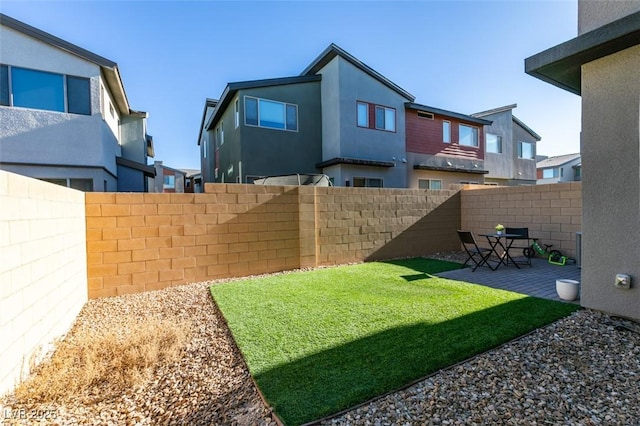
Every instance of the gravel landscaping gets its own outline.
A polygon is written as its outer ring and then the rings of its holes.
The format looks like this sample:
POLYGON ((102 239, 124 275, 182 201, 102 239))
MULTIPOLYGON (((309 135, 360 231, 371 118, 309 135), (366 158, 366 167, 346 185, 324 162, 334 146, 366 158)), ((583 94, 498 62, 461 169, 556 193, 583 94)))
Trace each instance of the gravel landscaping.
MULTIPOLYGON (((429 377, 403 390, 392 393, 319 423, 326 425, 346 424, 363 425, 484 424, 640 424, 640 325, 585 309, 522 338, 429 377)), ((69 335, 82 328, 112 327, 119 317, 152 317, 187 322, 192 330, 191 339, 180 361, 161 366, 149 383, 136 389, 121 389, 117 397, 99 398, 105 389, 95 389, 75 401, 58 405, 46 405, 17 401, 10 395, 0 401, 4 424, 118 425, 197 424, 234 425, 276 425, 271 412, 262 400, 222 317, 212 300, 207 287, 212 283, 196 283, 153 292, 88 301, 69 335)), ((446 260, 459 260, 459 254, 449 253, 437 257, 446 260)))

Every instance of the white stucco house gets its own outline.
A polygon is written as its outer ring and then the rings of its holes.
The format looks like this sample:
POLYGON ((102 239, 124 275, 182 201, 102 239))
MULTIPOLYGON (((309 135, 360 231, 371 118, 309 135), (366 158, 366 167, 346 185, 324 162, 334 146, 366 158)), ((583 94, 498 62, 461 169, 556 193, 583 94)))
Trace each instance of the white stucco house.
POLYGON ((0 13, 0 135, 0 169, 86 191, 147 191, 147 178, 156 175, 153 166, 147 166, 147 157, 153 157, 153 140, 146 132, 147 112, 131 110, 116 63, 5 15, 0 13))

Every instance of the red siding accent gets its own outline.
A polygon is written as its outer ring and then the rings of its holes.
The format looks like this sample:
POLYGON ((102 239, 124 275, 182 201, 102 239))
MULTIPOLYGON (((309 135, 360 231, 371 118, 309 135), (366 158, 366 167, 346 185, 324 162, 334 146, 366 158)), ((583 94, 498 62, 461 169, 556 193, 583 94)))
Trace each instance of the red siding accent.
POLYGON ((441 154, 453 157, 458 157, 470 159, 484 159, 484 133, 483 126, 471 123, 467 123, 456 118, 448 117, 435 114, 433 120, 426 118, 418 117, 416 110, 407 109, 405 112, 406 122, 406 148, 408 152, 434 155, 441 154), (458 125, 462 123, 478 128, 479 147, 474 147, 462 146, 457 143, 459 138, 458 125), (449 121, 451 124, 451 143, 443 143, 442 131, 443 121, 449 121))

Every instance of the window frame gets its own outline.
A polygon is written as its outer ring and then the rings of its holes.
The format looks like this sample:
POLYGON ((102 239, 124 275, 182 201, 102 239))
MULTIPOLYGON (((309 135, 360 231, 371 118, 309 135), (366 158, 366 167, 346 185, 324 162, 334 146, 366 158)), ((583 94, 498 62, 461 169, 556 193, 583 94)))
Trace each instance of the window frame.
POLYGON ((419 178, 418 181, 418 189, 431 190, 441 190, 443 189, 442 184, 442 179, 421 178, 419 178), (424 188, 420 187, 420 182, 426 182, 428 187, 424 188), (432 188, 432 181, 433 183, 438 182, 439 186, 439 188, 432 188))
POLYGON ((503 152, 502 136, 492 133, 486 133, 485 136, 485 150, 487 153, 502 154, 503 152), (490 146, 489 139, 490 141, 490 136, 495 136, 496 138, 497 145, 498 149, 495 151, 489 150, 490 146))
POLYGON ((239 100, 240 99, 236 98, 234 104, 234 123, 236 130, 240 125, 240 117, 239 104, 239 100))
POLYGON ((480 144, 479 135, 479 131, 478 127, 469 125, 464 123, 459 123, 458 125, 459 129, 458 136, 458 145, 463 146, 474 148, 479 148, 480 144), (471 133, 473 137, 475 134, 475 144, 470 145, 465 143, 462 143, 462 128, 466 128, 470 129, 472 133, 471 133))
POLYGON ((442 132, 443 143, 451 144, 451 122, 448 120, 443 120, 442 125, 443 123, 442 130, 443 134, 442 132))
POLYGON ((175 179, 175 175, 163 175, 163 189, 175 189, 176 187, 175 179), (169 181, 167 184, 167 180, 169 181))
POLYGON ((244 122, 245 126, 254 127, 258 127, 267 129, 291 132, 299 132, 299 106, 296 104, 275 100, 246 95, 244 97, 245 118, 244 122), (260 113, 261 108, 260 101, 281 104, 283 108, 283 128, 265 125, 261 122, 260 113), (247 122, 247 100, 249 99, 255 102, 257 110, 256 120, 256 124, 247 122), (290 123, 288 114, 292 107, 295 112, 295 123, 290 127, 291 121, 290 123))
POLYGON ((530 142, 518 141, 517 144, 517 151, 518 159, 529 160, 535 160, 536 151, 535 144, 530 142), (526 144, 531 147, 531 157, 524 157, 524 144, 526 144))
POLYGON ((374 114, 375 119, 374 126, 376 130, 391 132, 396 133, 396 109, 394 108, 384 106, 380 105, 375 105, 374 112, 375 110, 375 116, 374 114), (387 125, 388 124, 387 115, 388 112, 393 112, 393 128, 389 129, 387 125), (380 109, 383 113, 383 127, 379 127, 378 116, 378 112, 380 109))
POLYGON ((364 188, 384 188, 384 179, 382 178, 374 177, 370 177, 354 176, 351 180, 351 186, 353 187, 364 188), (379 181, 380 185, 381 186, 373 186, 369 185, 370 182, 376 180, 374 181, 379 181), (360 186, 360 185, 356 186, 356 180, 362 180, 364 184, 364 185, 360 186))
POLYGON ((358 127, 363 128, 369 128, 369 104, 365 102, 360 101, 356 101, 356 123, 358 127), (360 106, 364 107, 364 118, 365 124, 363 125, 360 124, 360 117, 361 119, 360 111, 361 113, 360 106))

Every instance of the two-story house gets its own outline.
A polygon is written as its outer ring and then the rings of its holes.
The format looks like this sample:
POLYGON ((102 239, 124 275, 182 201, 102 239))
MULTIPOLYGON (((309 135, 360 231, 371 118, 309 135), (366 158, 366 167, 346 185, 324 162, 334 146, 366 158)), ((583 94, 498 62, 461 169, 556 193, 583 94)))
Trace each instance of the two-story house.
POLYGON ((0 133, 0 169, 87 191, 147 191, 147 177, 154 176, 154 168, 147 165, 147 157, 153 157, 153 142, 146 129, 147 112, 131 110, 116 63, 5 15, 0 14, 0 133))
POLYGON ((513 111, 518 105, 513 104, 473 114, 470 114, 474 117, 492 120, 490 125, 485 126, 485 167, 489 172, 485 177, 485 184, 494 184, 507 186, 522 185, 536 185, 536 144, 542 138, 514 115, 513 111))
POLYGON ((581 157, 580 153, 576 153, 544 158, 537 162, 537 184, 545 184, 565 182, 578 181, 582 181, 582 174, 581 157))
POLYGON ((535 142, 541 138, 510 113, 516 105, 471 115, 467 115, 414 103, 414 96, 336 45, 331 43, 299 76, 275 79, 229 83, 219 101, 206 99, 198 141, 200 146, 203 182, 251 182, 259 177, 303 173, 319 173, 327 175, 336 186, 377 187, 445 188, 452 183, 535 184, 535 142))
POLYGON ((412 103, 405 103, 406 131, 406 161, 408 165, 407 187, 425 189, 445 189, 449 184, 470 183, 483 183, 484 175, 488 173, 484 168, 484 126, 490 125, 491 121, 423 105, 412 103))

